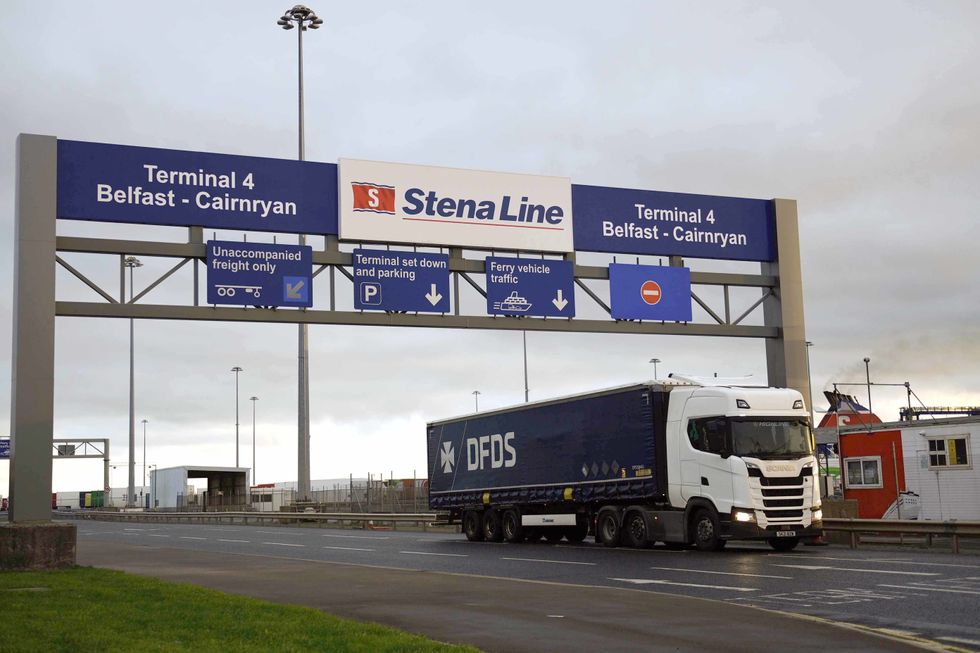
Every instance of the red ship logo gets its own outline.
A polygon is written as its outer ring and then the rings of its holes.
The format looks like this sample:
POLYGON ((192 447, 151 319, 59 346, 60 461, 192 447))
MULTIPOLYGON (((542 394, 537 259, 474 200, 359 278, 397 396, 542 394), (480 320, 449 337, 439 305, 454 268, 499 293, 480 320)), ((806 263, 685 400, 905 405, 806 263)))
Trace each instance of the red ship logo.
POLYGON ((395 215, 395 187, 363 182, 352 182, 353 200, 353 210, 395 215))

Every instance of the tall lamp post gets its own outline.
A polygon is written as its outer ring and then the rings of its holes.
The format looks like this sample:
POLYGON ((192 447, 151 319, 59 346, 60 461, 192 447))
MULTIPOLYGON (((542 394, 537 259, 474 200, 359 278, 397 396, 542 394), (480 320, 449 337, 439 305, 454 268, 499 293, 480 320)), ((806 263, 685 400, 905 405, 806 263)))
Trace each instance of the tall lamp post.
POLYGON ((252 474, 252 484, 257 486, 256 471, 256 402, 258 398, 256 395, 249 398, 252 403, 252 429, 253 433, 252 444, 253 461, 252 474))
MULTIPOLYGON (((129 471, 128 482, 127 507, 134 507, 135 491, 135 399, 134 376, 134 319, 130 317, 129 388, 129 471)), ((143 265, 139 259, 134 256, 128 256, 123 261, 123 266, 129 269, 130 293, 129 303, 133 303, 134 291, 134 269, 143 265)))
POLYGON ((475 412, 479 412, 479 407, 478 398, 481 393, 479 390, 475 390, 471 393, 474 395, 475 401, 475 412))
POLYGON ((658 380, 657 365, 663 361, 657 358, 653 358, 648 362, 653 364, 654 366, 654 380, 658 380))
POLYGON ((150 471, 151 469, 152 479, 150 489, 151 507, 155 509, 158 505, 158 499, 156 493, 156 476, 158 468, 157 464, 149 465, 150 471))
POLYGON ((868 398, 868 408, 869 418, 868 416, 869 432, 870 432, 871 417, 872 411, 871 386, 870 377, 870 372, 869 370, 870 358, 866 357, 862 360, 865 364, 866 370, 866 379, 868 398))
MULTIPOLYGON (((147 467, 146 462, 146 426, 148 422, 148 419, 143 419, 141 422, 143 426, 143 469, 141 485, 142 487, 146 487, 146 471, 147 467)), ((142 488, 141 490, 141 497, 142 495, 142 488)))
POLYGON ((236 452, 235 467, 239 468, 239 373, 243 371, 243 368, 236 366, 230 369, 235 375, 235 392, 236 402, 235 419, 236 441, 236 452))
MULTIPOLYGON (((298 500, 304 501, 310 499, 310 441, 308 336, 307 325, 301 322, 298 326, 298 466, 297 489, 298 500)), ((301 162, 305 156, 304 123, 303 50, 303 33, 308 29, 318 29, 324 22, 310 9, 302 5, 295 5, 278 19, 277 24, 287 31, 299 27, 297 31, 298 41, 298 158, 301 162)), ((306 245, 306 235, 300 234, 299 245, 306 245)))
POLYGON ((815 344, 811 341, 805 341, 805 348, 808 380, 809 398, 809 402, 811 418, 811 427, 815 427, 815 416, 813 403, 812 382, 812 378, 810 368, 810 348, 815 344))

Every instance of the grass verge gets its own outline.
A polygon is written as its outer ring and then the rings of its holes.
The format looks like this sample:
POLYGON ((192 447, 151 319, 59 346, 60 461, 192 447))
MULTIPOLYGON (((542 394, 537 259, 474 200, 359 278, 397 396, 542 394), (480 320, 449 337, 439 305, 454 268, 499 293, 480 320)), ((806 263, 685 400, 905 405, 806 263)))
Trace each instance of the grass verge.
POLYGON ((70 651, 74 652, 97 651, 322 651, 359 653, 390 652, 433 652, 476 653, 478 649, 444 644, 382 626, 341 619, 310 608, 281 605, 185 584, 172 583, 111 570, 76 567, 65 571, 0 572, 0 652, 70 651))

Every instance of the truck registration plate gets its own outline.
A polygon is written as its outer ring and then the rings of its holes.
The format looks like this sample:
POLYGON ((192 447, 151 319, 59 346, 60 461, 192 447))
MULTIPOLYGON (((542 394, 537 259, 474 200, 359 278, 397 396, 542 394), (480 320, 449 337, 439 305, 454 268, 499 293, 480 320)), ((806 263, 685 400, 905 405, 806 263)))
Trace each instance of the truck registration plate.
POLYGON ((791 530, 787 531, 778 531, 775 533, 776 537, 794 537, 796 536, 796 532, 791 530))

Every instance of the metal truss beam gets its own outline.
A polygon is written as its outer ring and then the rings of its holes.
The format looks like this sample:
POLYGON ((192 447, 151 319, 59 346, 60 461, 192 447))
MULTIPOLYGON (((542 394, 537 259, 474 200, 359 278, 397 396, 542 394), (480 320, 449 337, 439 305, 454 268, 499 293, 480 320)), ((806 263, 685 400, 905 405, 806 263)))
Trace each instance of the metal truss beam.
POLYGON ((656 322, 496 317, 456 315, 359 312, 308 310, 179 306, 138 304, 117 304, 58 301, 56 305, 56 315, 63 317, 85 317, 221 321, 232 322, 295 323, 331 325, 393 326, 432 328, 474 328, 478 329, 612 333, 619 334, 650 334, 766 338, 777 338, 780 332, 776 327, 656 322))

